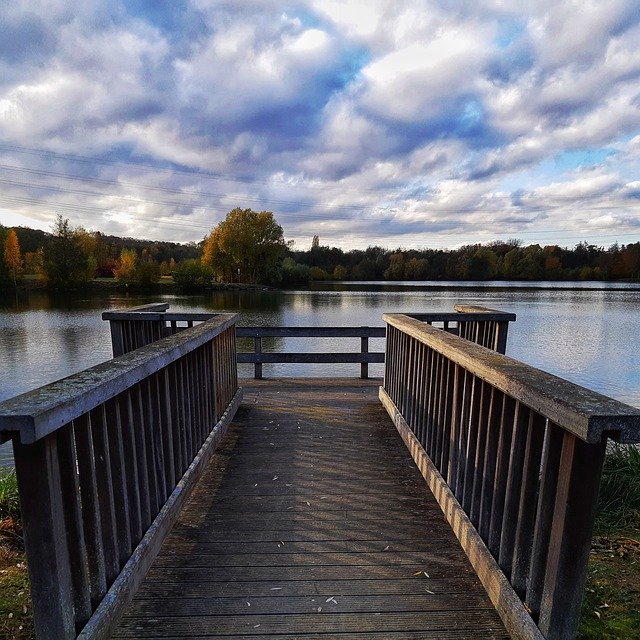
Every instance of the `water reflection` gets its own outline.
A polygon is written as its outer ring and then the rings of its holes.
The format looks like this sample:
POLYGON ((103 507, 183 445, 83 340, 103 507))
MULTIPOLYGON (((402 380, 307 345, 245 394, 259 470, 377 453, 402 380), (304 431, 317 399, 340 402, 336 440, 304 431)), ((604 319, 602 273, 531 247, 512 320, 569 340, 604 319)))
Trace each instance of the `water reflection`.
MULTIPOLYGON (((540 368, 631 404, 640 406, 640 366, 636 357, 640 323, 640 290, 635 286, 595 287, 542 289, 503 287, 448 290, 444 287, 419 288, 413 282, 403 287, 368 284, 366 290, 356 290, 350 285, 331 285, 331 290, 269 291, 227 291, 198 296, 169 295, 155 296, 133 296, 110 292, 77 296, 57 296, 38 291, 19 295, 17 301, 4 295, 0 303, 0 401, 111 358, 108 324, 100 319, 101 310, 161 301, 168 302, 175 311, 225 311, 239 313, 238 324, 245 326, 382 326, 382 314, 388 312, 426 312, 451 311, 455 303, 476 304, 515 312, 519 318, 510 327, 508 354, 540 368)), ((263 350, 311 351, 360 349, 358 339, 279 338, 264 340, 263 350)), ((352 376, 358 373, 358 365, 263 365, 264 376, 294 376, 303 375, 352 376)), ((383 340, 371 340, 370 350, 382 350, 383 340)), ((252 376, 252 365, 240 366, 241 375, 252 376)), ((371 366, 372 375, 381 375, 382 367, 371 366)), ((252 340, 242 347, 253 350, 252 340)))

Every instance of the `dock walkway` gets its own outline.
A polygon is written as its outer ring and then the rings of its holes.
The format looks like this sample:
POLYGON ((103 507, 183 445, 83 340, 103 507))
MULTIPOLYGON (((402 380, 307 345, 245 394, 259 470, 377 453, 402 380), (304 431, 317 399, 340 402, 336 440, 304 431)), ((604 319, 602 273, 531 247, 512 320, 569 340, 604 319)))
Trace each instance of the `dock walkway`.
POLYGON ((379 382, 347 379, 304 379, 294 380, 242 381, 245 399, 227 433, 173 527, 151 569, 111 637, 116 638, 305 638, 316 637, 377 640, 472 638, 494 639, 510 637, 377 396, 379 382))

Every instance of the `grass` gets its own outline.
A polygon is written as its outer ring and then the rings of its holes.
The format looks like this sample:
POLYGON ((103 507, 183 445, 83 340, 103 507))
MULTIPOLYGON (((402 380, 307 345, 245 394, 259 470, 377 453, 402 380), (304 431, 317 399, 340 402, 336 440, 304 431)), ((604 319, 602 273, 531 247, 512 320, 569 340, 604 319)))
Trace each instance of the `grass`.
POLYGON ((20 516, 20 508, 18 495, 17 480, 15 470, 11 469, 0 469, 0 520, 7 518, 11 518, 19 520, 20 516))
POLYGON ((640 640, 640 450, 634 447, 618 447, 608 453, 603 470, 593 541, 588 567, 587 580, 579 631, 579 640, 640 640))
POLYGON ((28 578, 23 545, 16 474, 13 469, 0 469, 0 639, 30 640, 34 636, 28 578))

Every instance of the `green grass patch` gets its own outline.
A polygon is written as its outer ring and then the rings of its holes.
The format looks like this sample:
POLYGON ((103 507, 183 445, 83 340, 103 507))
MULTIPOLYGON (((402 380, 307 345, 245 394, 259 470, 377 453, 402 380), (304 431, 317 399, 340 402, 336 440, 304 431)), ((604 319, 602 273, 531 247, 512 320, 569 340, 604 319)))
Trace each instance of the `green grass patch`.
POLYGON ((603 468, 593 542, 588 566, 586 587, 578 636, 580 640, 640 640, 640 451, 635 447, 616 446, 608 454, 603 468))
POLYGON ((0 520, 7 518, 11 518, 18 521, 20 517, 20 507, 19 502, 17 480, 15 470, 11 469, 0 469, 0 520))

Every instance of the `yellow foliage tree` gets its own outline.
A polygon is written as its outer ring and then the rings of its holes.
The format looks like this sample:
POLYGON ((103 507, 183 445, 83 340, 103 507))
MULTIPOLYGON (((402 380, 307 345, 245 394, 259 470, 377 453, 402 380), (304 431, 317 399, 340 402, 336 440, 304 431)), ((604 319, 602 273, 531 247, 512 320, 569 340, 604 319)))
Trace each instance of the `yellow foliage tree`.
POLYGON ((129 284, 134 282, 136 278, 137 258, 137 254, 135 250, 123 249, 120 256, 116 262, 116 265, 114 269, 114 275, 117 280, 122 283, 129 284))
POLYGON ((14 229, 10 229, 6 237, 4 245, 4 261, 10 276, 14 283, 14 287, 17 286, 17 279, 22 271, 23 261, 17 235, 14 229))
POLYGON ((217 276, 227 281, 236 281, 253 283, 278 281, 282 260, 285 254, 287 245, 283 236, 283 229, 275 220, 272 213, 267 211, 255 212, 250 209, 236 208, 230 212, 204 241, 202 263, 212 267, 217 276))

